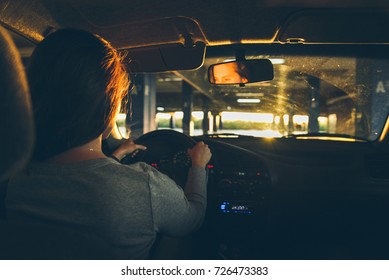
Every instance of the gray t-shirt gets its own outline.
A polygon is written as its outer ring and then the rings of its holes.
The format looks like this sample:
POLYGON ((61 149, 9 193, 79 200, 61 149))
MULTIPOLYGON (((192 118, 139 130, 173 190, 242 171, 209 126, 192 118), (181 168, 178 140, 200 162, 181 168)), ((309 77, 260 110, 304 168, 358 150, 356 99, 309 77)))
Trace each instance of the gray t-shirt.
POLYGON ((82 227, 97 234, 106 240, 113 246, 122 249, 120 258, 128 258, 141 259, 147 258, 158 232, 171 236, 182 236, 191 232, 200 226, 204 216, 206 205, 206 174, 204 169, 191 167, 189 173, 185 192, 168 177, 145 163, 139 163, 131 165, 122 165, 110 158, 104 158, 68 164, 58 164, 38 163, 32 164, 22 173, 11 180, 8 187, 6 203, 7 207, 7 219, 16 221, 33 220, 54 222, 77 227, 82 227))

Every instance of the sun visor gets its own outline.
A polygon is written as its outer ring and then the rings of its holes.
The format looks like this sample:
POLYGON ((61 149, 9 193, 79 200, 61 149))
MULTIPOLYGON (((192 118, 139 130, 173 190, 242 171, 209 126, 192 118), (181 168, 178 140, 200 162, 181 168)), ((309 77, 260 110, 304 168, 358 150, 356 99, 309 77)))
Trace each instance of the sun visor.
POLYGON ((204 62, 206 46, 204 42, 196 42, 195 44, 188 46, 181 44, 171 44, 149 47, 131 49, 127 50, 127 60, 130 71, 134 73, 140 73, 161 72, 179 70, 191 70, 196 69, 202 66, 204 62))
POLYGON ((312 9, 298 12, 289 17, 278 33, 277 39, 281 42, 290 43, 382 43, 388 43, 389 39, 387 35, 387 28, 389 25, 389 18, 386 13, 389 11, 360 9, 350 10, 337 9, 321 10, 312 9))

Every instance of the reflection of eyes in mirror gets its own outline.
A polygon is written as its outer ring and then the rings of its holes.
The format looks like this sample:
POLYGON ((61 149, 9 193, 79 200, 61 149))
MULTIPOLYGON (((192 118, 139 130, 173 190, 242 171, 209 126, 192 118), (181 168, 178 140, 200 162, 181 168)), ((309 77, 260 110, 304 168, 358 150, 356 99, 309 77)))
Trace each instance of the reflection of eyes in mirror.
POLYGON ((246 83, 249 81, 248 77, 250 73, 249 72, 247 68, 244 64, 236 62, 230 62, 232 63, 227 63, 216 65, 213 68, 211 80, 212 83, 221 84, 235 84, 246 83))
POLYGON ((274 79, 274 73, 273 66, 270 60, 266 59, 254 59, 252 60, 236 61, 217 64, 212 65, 209 67, 208 74, 209 82, 212 84, 219 84, 223 85, 234 84, 243 84, 255 82, 268 81, 274 79))

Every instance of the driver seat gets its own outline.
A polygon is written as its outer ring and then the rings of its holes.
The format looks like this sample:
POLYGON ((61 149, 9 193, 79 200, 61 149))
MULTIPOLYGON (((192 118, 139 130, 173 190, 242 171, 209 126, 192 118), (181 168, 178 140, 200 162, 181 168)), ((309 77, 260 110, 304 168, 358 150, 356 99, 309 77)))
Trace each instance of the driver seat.
POLYGON ((6 220, 5 201, 7 181, 11 176, 25 167, 29 160, 32 153, 34 138, 33 116, 27 81, 23 65, 17 49, 10 35, 4 28, 0 26, 0 126, 5 133, 1 134, 0 158, 0 259, 96 259, 115 258, 111 255, 111 248, 102 240, 93 234, 76 229, 72 229, 62 226, 48 224, 26 223, 16 223, 6 220))
POLYGON ((17 49, 11 37, 5 29, 0 26, 0 122, 0 126, 4 132, 1 137, 0 154, 0 218, 5 218, 5 203, 6 187, 8 178, 24 167, 32 154, 34 134, 32 116, 32 111, 27 81, 22 62, 17 49))

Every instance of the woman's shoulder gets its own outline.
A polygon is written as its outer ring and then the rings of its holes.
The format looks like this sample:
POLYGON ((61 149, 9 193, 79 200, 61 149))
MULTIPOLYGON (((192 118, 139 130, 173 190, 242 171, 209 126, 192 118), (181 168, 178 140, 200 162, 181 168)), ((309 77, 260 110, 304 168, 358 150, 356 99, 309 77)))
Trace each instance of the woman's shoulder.
POLYGON ((119 163, 113 159, 109 158, 110 162, 110 164, 105 167, 101 168, 107 170, 107 172, 115 171, 116 172, 123 172, 125 173, 143 177, 144 176, 148 177, 148 180, 155 181, 166 181, 169 177, 164 174, 160 172, 155 168, 144 162, 139 162, 131 164, 123 164, 119 163))
POLYGON ((135 172, 145 173, 154 172, 155 169, 151 166, 146 163, 142 162, 139 162, 131 164, 123 164, 116 161, 114 159, 108 158, 111 164, 110 163, 110 168, 120 169, 125 171, 128 170, 135 172))
POLYGON ((56 175, 79 174, 94 173, 103 174, 107 173, 111 174, 128 173, 145 173, 152 172, 153 168, 145 163, 141 162, 128 165, 121 164, 113 159, 109 158, 101 158, 97 159, 82 161, 71 163, 64 164, 46 163, 48 162, 34 163, 30 164, 27 168, 28 172, 32 174, 43 175, 56 175))

